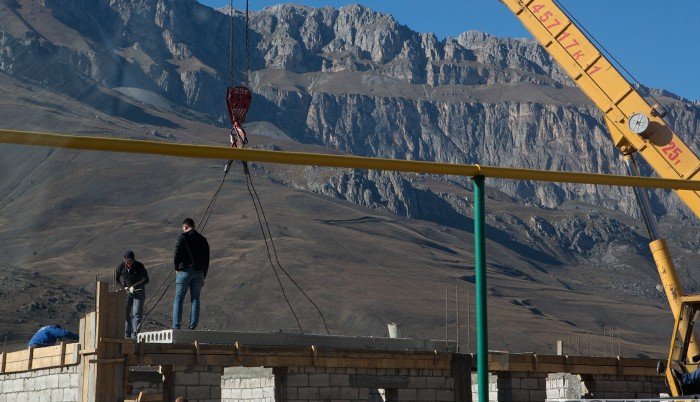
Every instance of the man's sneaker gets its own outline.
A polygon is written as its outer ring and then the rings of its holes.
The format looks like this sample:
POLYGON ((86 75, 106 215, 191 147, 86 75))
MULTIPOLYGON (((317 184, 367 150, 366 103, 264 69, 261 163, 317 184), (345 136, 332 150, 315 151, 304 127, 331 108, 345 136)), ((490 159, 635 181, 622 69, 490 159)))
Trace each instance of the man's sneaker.
POLYGON ((189 330, 194 330, 198 327, 194 326, 191 326, 190 325, 189 330))

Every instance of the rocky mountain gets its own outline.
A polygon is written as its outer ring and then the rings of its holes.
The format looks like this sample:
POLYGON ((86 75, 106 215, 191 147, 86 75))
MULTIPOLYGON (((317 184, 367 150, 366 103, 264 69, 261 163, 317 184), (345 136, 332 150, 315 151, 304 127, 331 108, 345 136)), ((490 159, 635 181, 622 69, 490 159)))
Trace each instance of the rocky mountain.
MULTIPOLYGON (((244 14, 235 10, 215 10, 191 0, 0 0, 0 84, 12 95, 0 109, 5 127, 64 131, 173 141, 226 143, 225 131, 212 128, 227 126, 223 98, 230 74, 237 85, 247 78, 255 96, 247 125, 278 149, 308 149, 404 159, 623 174, 622 165, 597 110, 533 40, 501 38, 470 30, 454 38, 439 39, 433 34, 415 32, 392 18, 356 4, 338 9, 280 5, 251 13, 248 47, 245 42, 244 14), (218 136, 194 134, 194 128, 216 132, 218 136), (233 62, 229 63, 228 46, 233 48, 233 62)), ((658 304, 660 297, 633 195, 630 189, 500 180, 488 180, 490 240, 518 255, 491 267, 507 277, 595 294, 596 286, 658 304), (588 285, 580 285, 600 266, 609 271, 588 285)), ((332 197, 381 214, 388 213, 457 231, 471 231, 470 185, 466 179, 349 170, 258 166, 256 172, 280 186, 307 194, 332 197)), ((696 288, 694 276, 698 235, 692 214, 674 194, 658 191, 651 200, 679 260, 679 272, 688 290, 696 288)), ((639 89, 662 100, 669 112, 668 120, 694 150, 699 142, 691 135, 700 127, 700 105, 662 90, 639 89)), ((14 195, 0 197, 5 222, 27 196, 17 193, 27 172, 35 171, 37 160, 17 157, 4 165, 16 172, 1 185, 14 195)), ((95 195, 110 187, 96 182, 59 204, 59 217, 80 206, 86 208, 106 202, 95 195)), ((23 269, 46 268, 46 255, 26 255, 4 248, 23 269)), ((150 203, 166 200, 179 190, 155 185, 144 190, 153 194, 140 201, 150 203)), ((46 214, 26 215, 28 233, 51 223, 46 214)), ((53 191, 44 195, 52 204, 65 196, 53 191)), ((34 158, 53 160, 58 157, 37 153, 34 158)), ((77 286, 83 283, 69 275, 67 280, 77 286)), ((651 169, 642 163, 643 174, 652 175, 651 169)), ((167 178, 172 173, 150 167, 167 178)), ((99 255, 88 254, 88 261, 98 261, 99 255)), ((161 219, 154 210, 148 219, 161 219)))

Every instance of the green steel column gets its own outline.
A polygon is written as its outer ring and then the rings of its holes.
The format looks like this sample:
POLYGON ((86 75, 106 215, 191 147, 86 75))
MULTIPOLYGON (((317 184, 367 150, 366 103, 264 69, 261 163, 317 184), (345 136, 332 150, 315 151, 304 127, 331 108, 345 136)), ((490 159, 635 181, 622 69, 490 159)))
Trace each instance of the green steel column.
POLYGON ((478 397, 478 402, 488 402, 488 392, 489 388, 488 379, 488 342, 487 309, 486 269, 485 256, 485 235, 484 190, 484 176, 476 176, 472 178, 474 197, 474 240, 475 242, 474 251, 476 278, 476 321, 478 397))

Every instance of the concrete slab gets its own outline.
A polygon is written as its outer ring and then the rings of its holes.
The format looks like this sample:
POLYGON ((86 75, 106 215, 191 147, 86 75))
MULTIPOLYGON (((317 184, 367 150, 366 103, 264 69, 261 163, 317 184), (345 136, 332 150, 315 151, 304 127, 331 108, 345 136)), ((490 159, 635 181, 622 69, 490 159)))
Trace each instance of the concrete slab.
POLYGON ((432 351, 438 349, 438 345, 444 346, 444 341, 425 340, 402 338, 385 338, 338 336, 284 333, 257 333, 243 332, 187 330, 168 330, 145 332, 138 334, 138 342, 149 343, 162 343, 171 344, 184 343, 191 344, 197 341, 202 344, 217 344, 232 345, 238 342, 243 345, 254 346, 313 346, 340 349, 387 350, 411 350, 432 351))

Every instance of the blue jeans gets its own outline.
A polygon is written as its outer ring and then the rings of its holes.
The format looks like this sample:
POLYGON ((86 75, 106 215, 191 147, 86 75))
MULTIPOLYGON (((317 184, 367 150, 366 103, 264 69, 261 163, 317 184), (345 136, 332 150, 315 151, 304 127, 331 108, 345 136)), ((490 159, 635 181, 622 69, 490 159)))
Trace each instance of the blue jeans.
POLYGON ((700 385, 700 369, 693 371, 689 373, 683 373, 682 376, 682 381, 684 386, 687 387, 692 387, 694 391, 696 386, 700 385))
POLYGON ((133 295, 127 292, 126 299, 125 333, 125 338, 135 338, 137 334, 137 330, 141 322, 145 297, 145 289, 135 290, 133 295))
POLYGON ((176 290, 173 305, 173 329, 180 329, 181 325, 182 310, 184 299, 189 288, 191 300, 191 309, 189 329, 193 329, 197 327, 199 318, 200 298, 201 289, 203 285, 204 275, 202 271, 194 270, 189 270, 177 271, 176 280, 176 290))

